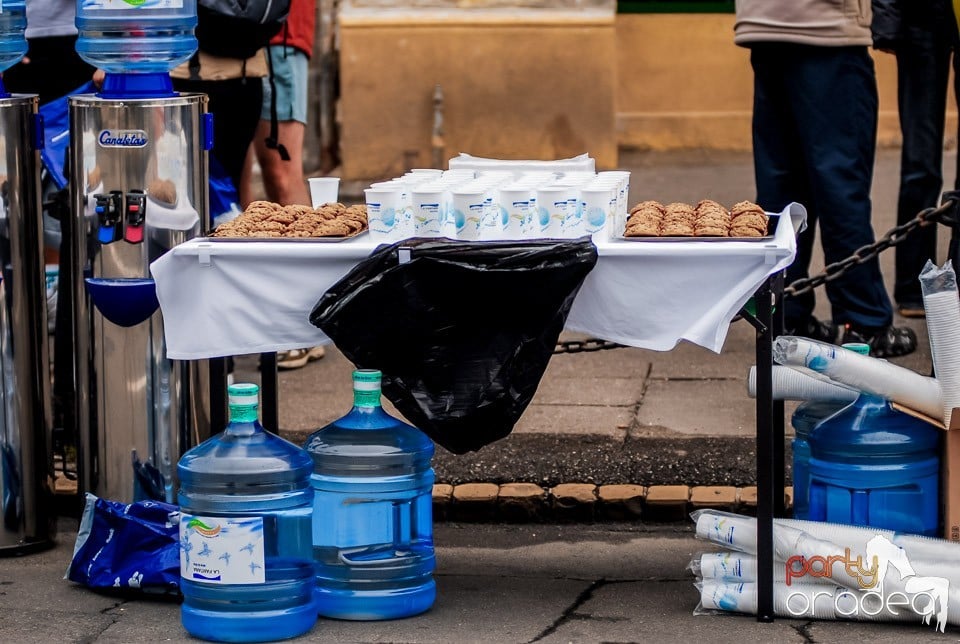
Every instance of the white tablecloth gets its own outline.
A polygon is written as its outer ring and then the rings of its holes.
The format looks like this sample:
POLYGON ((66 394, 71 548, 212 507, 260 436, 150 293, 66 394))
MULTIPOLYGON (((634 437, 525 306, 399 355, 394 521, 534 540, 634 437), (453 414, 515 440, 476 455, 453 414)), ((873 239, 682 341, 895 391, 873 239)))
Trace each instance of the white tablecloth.
MULTIPOLYGON (((366 235, 337 243, 191 241, 176 247, 151 265, 163 314, 168 358, 193 359, 294 349, 328 343, 329 339, 308 321, 308 315, 323 293, 377 247, 366 235)), ((796 203, 784 210, 772 239, 752 242, 716 241, 655 242, 614 241, 597 243, 599 258, 575 300, 567 322, 567 329, 641 348, 670 350, 683 338, 719 353, 727 333, 730 320, 769 275, 790 265, 796 253, 795 232, 806 218, 805 209, 796 203)))

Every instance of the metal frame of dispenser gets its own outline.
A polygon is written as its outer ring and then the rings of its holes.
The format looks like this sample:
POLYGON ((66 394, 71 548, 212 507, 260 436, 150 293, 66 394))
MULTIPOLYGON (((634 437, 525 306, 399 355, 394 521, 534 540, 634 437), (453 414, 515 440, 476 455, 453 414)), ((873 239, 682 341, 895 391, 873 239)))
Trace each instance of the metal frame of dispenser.
POLYGON ((32 95, 8 95, 0 99, 0 432, 0 555, 19 555, 53 546, 56 517, 53 500, 52 426, 50 369, 47 348, 47 316, 43 251, 43 231, 40 204, 40 151, 43 146, 42 124, 38 115, 38 98, 32 95))
POLYGON ((175 468, 181 454, 210 435, 208 363, 172 361, 166 358, 163 323, 149 269, 151 262, 178 244, 209 231, 207 154, 213 139, 206 94, 181 94, 168 97, 122 99, 83 95, 70 97, 70 153, 72 221, 70 239, 74 268, 70 287, 74 325, 76 403, 75 416, 79 445, 78 464, 81 491, 124 502, 150 498, 174 502, 176 494, 175 468))

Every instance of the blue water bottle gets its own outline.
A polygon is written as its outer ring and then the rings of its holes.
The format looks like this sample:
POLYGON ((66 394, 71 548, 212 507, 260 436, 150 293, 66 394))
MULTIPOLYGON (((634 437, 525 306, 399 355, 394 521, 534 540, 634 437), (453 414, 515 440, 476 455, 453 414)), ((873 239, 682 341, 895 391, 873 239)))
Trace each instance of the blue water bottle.
MULTIPOLYGON (((3 72, 15 64, 27 53, 28 45, 25 38, 26 20, 25 0, 9 0, 2 3, 2 11, 0 11, 0 72, 3 72)), ((4 93, 0 84, 0 95, 4 93)))
POLYGON ((794 501, 793 502, 793 518, 798 519, 808 519, 809 513, 809 470, 810 448, 808 440, 811 432, 818 423, 849 405, 849 401, 806 401, 798 406, 791 418, 791 423, 794 429, 795 436, 792 442, 792 468, 794 501))
POLYGON ((100 95, 109 98, 154 98, 174 95, 169 71, 189 59, 198 47, 194 32, 197 22, 197 0, 77 0, 76 25, 78 29, 77 52, 83 60, 107 73, 100 95))
POLYGON ((398 618, 419 614, 431 608, 437 591, 432 573, 435 567, 432 527, 433 443, 424 433, 386 413, 381 406, 381 372, 373 370, 354 371, 354 407, 348 414, 311 435, 305 445, 315 465, 311 481, 314 491, 313 545, 317 579, 317 605, 320 616, 356 620, 374 620, 398 618))
POLYGON ((857 525, 932 536, 939 535, 939 473, 940 469, 939 430, 918 419, 896 410, 884 399, 863 392, 855 402, 817 424, 810 433, 809 488, 809 520, 857 525))
POLYGON ((226 430, 185 453, 177 466, 180 486, 181 591, 184 598, 181 610, 182 625, 191 635, 208 640, 230 642, 270 641, 294 637, 310 630, 317 616, 314 600, 315 583, 310 541, 313 494, 309 479, 312 468, 310 457, 300 448, 264 430, 258 421, 258 387, 254 384, 235 384, 228 388, 230 420, 226 430))

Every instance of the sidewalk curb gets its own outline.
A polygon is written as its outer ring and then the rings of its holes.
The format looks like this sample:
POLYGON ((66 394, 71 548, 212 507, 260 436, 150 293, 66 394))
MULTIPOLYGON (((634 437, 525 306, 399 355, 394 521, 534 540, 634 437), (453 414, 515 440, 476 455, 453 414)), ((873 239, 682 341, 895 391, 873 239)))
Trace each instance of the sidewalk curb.
MULTIPOLYGON (((658 485, 648 487, 628 484, 596 485, 585 483, 567 483, 548 488, 529 483, 471 483, 456 485, 440 483, 433 487, 433 515, 437 521, 531 523, 564 522, 640 521, 658 523, 687 521, 690 512, 700 509, 715 509, 751 515, 756 513, 757 487, 658 485)), ((785 489, 785 505, 792 508, 792 486, 785 489)))
MULTIPOLYGON (((440 483, 434 485, 432 491, 433 518, 437 521, 531 523, 575 523, 640 521, 652 523, 686 522, 690 512, 700 509, 715 509, 751 515, 756 513, 757 487, 663 485, 645 486, 629 484, 596 485, 587 483, 567 483, 545 488, 535 484, 521 482, 500 484, 477 482, 455 485, 440 483)), ((77 492, 76 482, 57 478, 55 493, 58 498, 74 497, 77 492)), ((785 505, 792 508, 792 486, 785 489, 785 505)))

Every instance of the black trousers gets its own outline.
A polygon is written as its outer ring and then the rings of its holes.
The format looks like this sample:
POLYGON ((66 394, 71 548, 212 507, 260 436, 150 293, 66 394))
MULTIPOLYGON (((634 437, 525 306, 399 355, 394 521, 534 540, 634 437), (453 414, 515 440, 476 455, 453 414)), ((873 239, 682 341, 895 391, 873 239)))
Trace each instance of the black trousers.
MULTIPOLYGON (((902 142, 899 197, 897 207, 897 222, 902 225, 913 218, 923 209, 937 205, 943 183, 942 160, 948 79, 952 60, 955 75, 959 70, 956 35, 935 30, 902 39, 898 44, 896 52, 898 75, 898 104, 902 142)), ((922 304, 922 296, 918 276, 927 260, 936 261, 937 226, 927 226, 916 230, 895 248, 895 275, 894 298, 900 304, 922 304)), ((954 94, 960 99, 960 80, 954 77, 954 94)))
POLYGON ((262 83, 260 78, 242 78, 213 81, 173 79, 174 87, 177 91, 206 93, 209 97, 209 111, 213 113, 214 123, 214 142, 212 153, 238 189, 248 148, 253 139, 260 116, 262 101, 262 83))
MULTIPOLYGON (((780 43, 765 43, 752 46, 751 61, 755 73, 753 127, 753 143, 758 203, 769 211, 778 212, 793 200, 807 207, 809 227, 799 236, 797 258, 787 272, 787 283, 808 275, 816 225, 820 223, 822 244, 827 264, 850 256, 857 248, 873 242, 870 193, 876 144, 878 99, 874 66, 866 47, 822 47, 780 43)), ((892 308, 884 284, 877 259, 852 268, 844 276, 826 285, 834 322, 862 327, 882 327, 892 323, 892 308)), ((788 329, 813 313, 815 302, 813 293, 787 299, 784 312, 788 329)))

